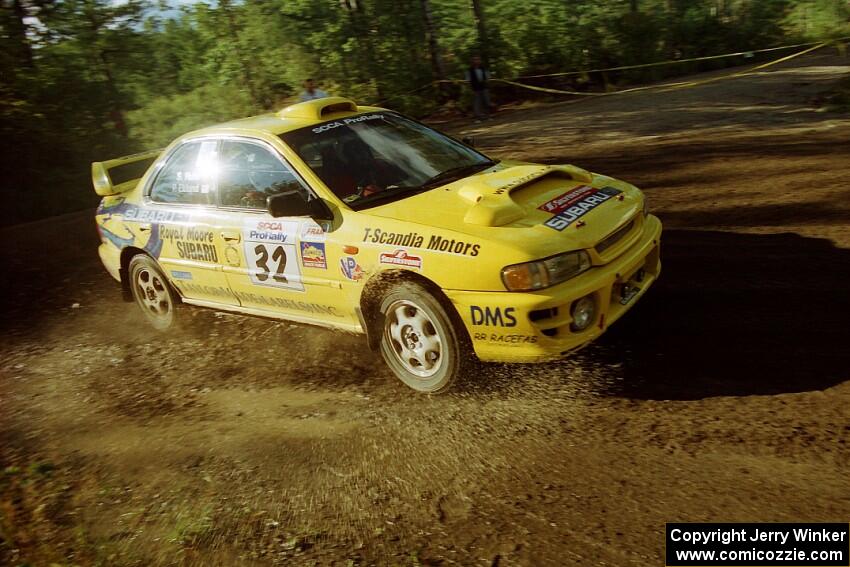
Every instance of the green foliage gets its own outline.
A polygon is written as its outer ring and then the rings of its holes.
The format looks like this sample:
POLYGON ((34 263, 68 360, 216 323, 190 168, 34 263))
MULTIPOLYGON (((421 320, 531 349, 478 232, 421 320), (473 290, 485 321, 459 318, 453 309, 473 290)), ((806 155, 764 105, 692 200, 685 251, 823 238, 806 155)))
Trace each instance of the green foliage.
POLYGON ((787 33, 808 39, 835 38, 850 36, 850 4, 845 0, 802 0, 791 6, 783 22, 787 33))
POLYGON ((209 84, 200 87, 187 93, 150 99, 146 105, 128 113, 128 121, 131 131, 140 145, 146 148, 156 148, 163 147, 182 134, 205 126, 251 115, 257 110, 246 90, 237 86, 209 84))
MULTIPOLYGON (((485 55, 495 76, 504 77, 633 64, 766 47, 801 38, 812 39, 850 35, 850 5, 844 0, 503 0, 480 0, 488 42, 481 44, 471 3, 454 0, 222 0, 181 4, 180 10, 160 11, 153 2, 129 0, 0 0, 0 160, 9 207, 4 207, 0 223, 16 222, 89 206, 96 200, 90 186, 89 162, 166 144, 181 133, 220 121, 276 109, 294 101, 305 77, 315 77, 324 89, 366 103, 378 103, 421 116, 443 107, 467 107, 469 96, 462 86, 419 88, 435 79, 424 7, 430 7, 439 58, 448 77, 462 78, 473 53, 485 55)), ((720 62, 544 80, 540 84, 558 87, 625 84, 708 68, 720 62)), ((496 100, 530 94, 501 89, 494 92, 496 100)))

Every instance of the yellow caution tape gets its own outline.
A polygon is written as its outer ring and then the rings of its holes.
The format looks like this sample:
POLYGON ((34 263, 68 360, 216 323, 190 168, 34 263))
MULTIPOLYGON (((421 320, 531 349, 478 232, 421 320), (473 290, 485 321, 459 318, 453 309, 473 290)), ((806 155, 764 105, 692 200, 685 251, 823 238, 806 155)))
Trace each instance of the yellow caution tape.
MULTIPOLYGON (((667 91, 696 86, 729 78, 741 77, 819 49, 834 43, 841 54, 846 54, 847 44, 843 42, 849 38, 838 38, 827 42, 795 44, 763 49, 685 59, 664 61, 644 64, 546 74, 521 76, 516 78, 538 78, 587 74, 588 73, 645 68, 671 64, 700 61, 768 52, 799 47, 808 47, 802 51, 741 71, 698 81, 686 81, 642 86, 606 92, 592 92, 570 91, 526 84, 513 80, 494 78, 489 79, 489 83, 500 83, 538 92, 586 97, 595 97, 615 95, 647 90, 658 89, 667 91)), ((465 84, 466 80, 454 79, 446 79, 432 81, 413 90, 386 98, 374 105, 417 92, 429 87, 441 84, 465 84)))
POLYGON ((799 47, 806 47, 819 44, 822 42, 811 42, 807 43, 795 44, 769 48, 729 53, 716 55, 670 60, 641 64, 605 68, 563 72, 545 74, 525 75, 516 77, 517 79, 540 78, 576 75, 612 71, 640 69, 674 64, 703 61, 740 56, 751 56, 755 54, 799 47))
POLYGON ((601 97, 655 89, 667 91, 696 86, 729 78, 744 76, 765 68, 775 65, 816 50, 828 45, 828 43, 821 43, 799 52, 741 71, 697 81, 689 81, 642 86, 607 92, 589 92, 569 91, 531 85, 503 79, 491 79, 490 82, 498 82, 530 90, 554 94, 561 94, 590 97, 601 97))
POLYGON ((828 45, 828 43, 820 43, 820 44, 782 58, 775 60, 750 68, 750 69, 729 74, 697 81, 691 81, 671 86, 665 90, 673 90, 700 85, 724 79, 748 75, 765 68, 781 63, 819 49, 828 45))

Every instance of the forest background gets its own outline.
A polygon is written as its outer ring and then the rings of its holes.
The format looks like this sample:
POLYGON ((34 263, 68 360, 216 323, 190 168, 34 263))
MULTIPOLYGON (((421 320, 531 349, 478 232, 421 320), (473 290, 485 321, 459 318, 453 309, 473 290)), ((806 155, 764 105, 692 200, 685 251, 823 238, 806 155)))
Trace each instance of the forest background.
MULTIPOLYGON (((685 59, 850 36, 850 0, 261 0, 161 3, 132 0, 0 0, 0 166, 5 206, 0 209, 0 224, 18 223, 92 206, 96 201, 89 177, 89 162, 163 146, 179 134, 201 126, 279 108, 295 101, 305 77, 314 77, 324 90, 365 103, 377 103, 420 117, 468 113, 470 95, 461 80, 473 54, 481 54, 494 76, 558 90, 602 91, 761 59, 756 54, 611 72, 535 77, 529 76, 685 59)), ((569 97, 495 83, 492 90, 496 103, 569 97)))

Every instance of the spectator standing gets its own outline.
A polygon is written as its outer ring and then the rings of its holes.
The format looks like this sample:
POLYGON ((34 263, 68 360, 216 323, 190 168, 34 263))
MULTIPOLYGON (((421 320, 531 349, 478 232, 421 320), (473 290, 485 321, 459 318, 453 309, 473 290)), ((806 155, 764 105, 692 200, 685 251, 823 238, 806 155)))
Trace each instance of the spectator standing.
POLYGON ((307 78, 304 83, 304 91, 300 95, 300 101, 304 102, 329 97, 328 93, 317 88, 312 78, 307 78))
POLYGON ((480 56, 476 55, 471 58, 471 64, 466 74, 466 80, 468 81, 473 92, 473 109, 476 120, 479 121, 489 117, 490 109, 490 98, 487 83, 490 77, 489 71, 484 67, 480 56))

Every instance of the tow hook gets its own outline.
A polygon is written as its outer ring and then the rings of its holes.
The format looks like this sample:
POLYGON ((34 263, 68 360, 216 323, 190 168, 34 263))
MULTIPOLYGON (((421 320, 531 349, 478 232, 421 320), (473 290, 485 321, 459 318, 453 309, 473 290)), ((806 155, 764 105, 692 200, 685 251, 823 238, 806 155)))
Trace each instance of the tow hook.
POLYGON ((626 283, 621 286, 620 295, 620 305, 626 305, 640 290, 640 288, 636 286, 629 283, 626 283))

